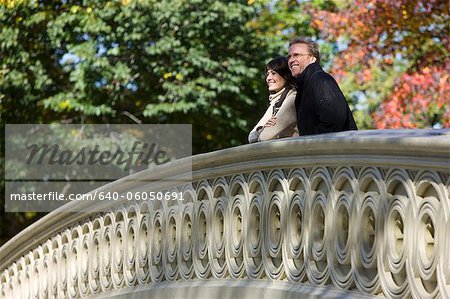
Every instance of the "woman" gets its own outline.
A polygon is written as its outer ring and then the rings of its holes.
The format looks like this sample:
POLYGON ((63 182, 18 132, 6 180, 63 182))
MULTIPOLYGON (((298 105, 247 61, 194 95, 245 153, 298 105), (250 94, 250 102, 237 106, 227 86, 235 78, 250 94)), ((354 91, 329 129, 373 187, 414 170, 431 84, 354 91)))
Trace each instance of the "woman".
POLYGON ((266 112, 250 133, 248 139, 250 143, 278 138, 299 136, 297 128, 295 104, 296 91, 294 87, 294 80, 288 67, 287 58, 283 57, 279 57, 270 61, 265 67, 266 81, 268 87, 270 104, 266 112))

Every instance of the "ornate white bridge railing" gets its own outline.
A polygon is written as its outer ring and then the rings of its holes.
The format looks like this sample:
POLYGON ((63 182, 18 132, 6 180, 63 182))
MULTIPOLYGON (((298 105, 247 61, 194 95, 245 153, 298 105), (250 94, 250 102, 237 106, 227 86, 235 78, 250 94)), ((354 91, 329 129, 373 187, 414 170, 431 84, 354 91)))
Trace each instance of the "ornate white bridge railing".
MULTIPOLYGON (((370 131, 350 132, 276 141, 238 147, 193 157, 192 182, 156 187, 145 181, 152 178, 152 172, 142 172, 132 176, 132 181, 122 180, 109 185, 105 190, 123 193, 130 191, 181 191, 184 201, 119 201, 97 205, 111 205, 105 213, 89 212, 89 205, 84 213, 53 212, 27 229, 0 249, 1 273, 1 298, 62 298, 127 296, 149 294, 159 297, 176 296, 187 298, 203 296, 259 297, 263 296, 296 297, 306 294, 319 297, 374 295, 423 298, 450 297, 450 130, 433 131, 370 131)), ((182 160, 161 167, 159 171, 174 175, 182 160)))

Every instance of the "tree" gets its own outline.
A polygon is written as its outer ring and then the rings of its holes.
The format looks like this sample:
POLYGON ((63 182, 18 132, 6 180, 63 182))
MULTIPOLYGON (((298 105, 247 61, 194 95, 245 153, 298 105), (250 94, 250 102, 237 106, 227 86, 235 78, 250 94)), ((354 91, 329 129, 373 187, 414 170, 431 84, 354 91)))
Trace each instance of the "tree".
POLYGON ((254 107, 254 100, 260 98, 264 84, 262 72, 266 56, 265 45, 246 24, 255 16, 256 8, 240 1, 124 0, 120 1, 4 1, 0 6, 0 48, 3 56, 0 64, 2 107, 2 123, 20 122, 117 123, 141 122, 150 123, 192 123, 194 127, 194 152, 202 152, 245 143, 248 126, 247 120, 254 107))
MULTIPOLYGON (((314 40, 318 40, 320 36, 320 31, 316 28, 311 26, 311 20, 312 12, 326 9, 330 10, 335 8, 335 4, 330 0, 300 1, 296 0, 281 1, 264 0, 250 0, 249 3, 258 7, 258 12, 257 17, 252 20, 249 25, 267 45, 270 58, 279 55, 287 55, 288 49, 288 43, 291 37, 301 36, 310 38, 314 40)), ((333 43, 327 43, 320 41, 322 60, 326 65, 329 61, 334 50, 333 43)))
POLYGON ((332 68, 332 73, 340 81, 345 93, 359 103, 360 109, 356 114, 358 123, 362 127, 393 128, 403 128, 441 126, 450 126, 449 80, 448 71, 450 61, 449 54, 449 2, 442 0, 427 1, 417 0, 377 0, 363 1, 355 0, 343 2, 333 11, 316 11, 313 20, 314 26, 322 31, 323 38, 336 42, 341 51, 337 55, 332 68))
POLYGON ((427 67, 415 73, 402 75, 389 100, 382 103, 378 112, 374 113, 374 118, 377 128, 414 128, 422 124, 425 126, 431 126, 438 124, 444 127, 450 127, 450 106, 449 102, 450 96, 450 76, 448 71, 450 68, 450 60, 447 59, 446 65, 427 67))

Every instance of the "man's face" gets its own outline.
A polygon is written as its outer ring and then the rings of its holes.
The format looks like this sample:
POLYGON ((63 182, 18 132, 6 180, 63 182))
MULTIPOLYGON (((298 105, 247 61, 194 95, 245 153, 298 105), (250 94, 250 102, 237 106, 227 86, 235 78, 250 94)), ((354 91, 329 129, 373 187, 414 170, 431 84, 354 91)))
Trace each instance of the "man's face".
POLYGON ((309 54, 307 44, 298 43, 290 46, 288 54, 288 65, 291 72, 294 77, 298 77, 308 65, 312 63, 316 60, 313 56, 309 54))

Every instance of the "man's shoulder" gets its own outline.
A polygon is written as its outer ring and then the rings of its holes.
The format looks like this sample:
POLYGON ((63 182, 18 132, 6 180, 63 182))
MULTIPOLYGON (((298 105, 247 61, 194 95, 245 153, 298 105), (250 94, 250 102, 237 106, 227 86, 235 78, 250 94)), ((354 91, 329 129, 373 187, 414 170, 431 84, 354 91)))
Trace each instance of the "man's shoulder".
POLYGON ((343 98, 345 101, 345 98, 341 91, 339 86, 335 79, 328 73, 322 70, 314 73, 309 79, 311 80, 305 85, 305 89, 308 89, 307 93, 311 95, 315 100, 326 101, 337 98, 343 98))
POLYGON ((306 85, 309 85, 316 92, 327 90, 333 89, 339 89, 339 87, 335 79, 328 73, 322 70, 322 71, 314 73, 310 78, 309 84, 306 85))
POLYGON ((320 70, 316 70, 310 77, 310 80, 314 80, 314 81, 318 80, 325 81, 335 81, 335 79, 328 73, 321 69, 320 70))

